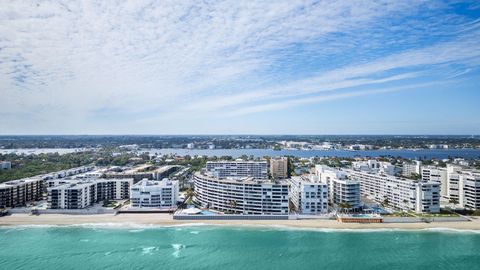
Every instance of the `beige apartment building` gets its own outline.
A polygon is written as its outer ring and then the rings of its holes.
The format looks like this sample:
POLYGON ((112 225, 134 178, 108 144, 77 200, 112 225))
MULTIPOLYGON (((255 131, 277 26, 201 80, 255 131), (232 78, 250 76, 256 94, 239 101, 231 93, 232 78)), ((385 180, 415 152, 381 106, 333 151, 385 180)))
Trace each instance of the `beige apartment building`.
POLYGON ((281 157, 277 158, 272 158, 270 161, 270 172, 273 179, 283 179, 287 178, 288 162, 288 158, 286 157, 281 157))

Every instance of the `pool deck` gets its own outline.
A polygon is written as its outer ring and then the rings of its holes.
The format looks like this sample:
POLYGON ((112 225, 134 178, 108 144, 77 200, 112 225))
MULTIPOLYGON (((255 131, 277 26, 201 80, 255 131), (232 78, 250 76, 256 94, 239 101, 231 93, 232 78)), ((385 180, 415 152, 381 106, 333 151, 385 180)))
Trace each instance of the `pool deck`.
POLYGON ((361 215, 363 216, 357 215, 350 215, 340 216, 341 215, 337 216, 337 221, 344 223, 383 223, 383 218, 379 216, 367 215, 361 215))

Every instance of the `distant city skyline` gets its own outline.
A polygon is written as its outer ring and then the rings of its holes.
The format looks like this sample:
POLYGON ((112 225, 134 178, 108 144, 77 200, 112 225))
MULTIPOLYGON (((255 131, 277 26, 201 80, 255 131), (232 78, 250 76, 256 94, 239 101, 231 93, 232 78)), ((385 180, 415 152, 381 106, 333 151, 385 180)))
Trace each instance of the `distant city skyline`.
POLYGON ((260 1, 256 2, 228 1, 203 3, 184 1, 148 1, 62 3, 49 1, 37 3, 22 1, 5 1, 0 7, 0 135, 21 134, 240 134, 349 134, 480 135, 480 5, 478 1, 362 1, 260 1))

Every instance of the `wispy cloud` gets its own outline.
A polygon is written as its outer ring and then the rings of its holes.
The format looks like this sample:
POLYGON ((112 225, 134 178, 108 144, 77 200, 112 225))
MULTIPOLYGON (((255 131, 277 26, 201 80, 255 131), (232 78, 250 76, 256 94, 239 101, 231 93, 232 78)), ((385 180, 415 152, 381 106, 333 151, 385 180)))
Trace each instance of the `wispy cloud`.
MULTIPOLYGON (((477 69, 480 62, 480 19, 456 13, 448 3, 423 1, 231 1, 196 2, 184 1, 128 1, 116 3, 108 1, 74 1, 66 3, 51 1, 3 1, 0 10, 0 114, 9 114, 0 123, 8 132, 45 131, 59 129, 63 132, 127 132, 125 125, 136 126, 125 120, 135 118, 141 123, 158 123, 174 129, 172 117, 188 122, 188 116, 211 118, 224 115, 235 116, 281 109, 287 106, 379 93, 396 83, 408 87, 433 74, 446 73, 445 78, 461 76, 477 69), (30 115, 30 122, 19 116, 30 115)), ((476 9, 473 3, 466 8, 476 9)), ((145 130, 149 127, 135 127, 145 130)))
POLYGON ((313 103, 318 103, 337 100, 357 97, 371 95, 381 94, 394 92, 413 89, 419 89, 426 86, 430 86, 436 83, 425 83, 423 84, 417 84, 406 86, 398 87, 394 87, 379 89, 359 91, 335 94, 331 94, 312 97, 305 98, 301 98, 278 102, 259 105, 242 108, 231 112, 226 115, 229 116, 235 116, 251 114, 260 112, 271 111, 279 110, 302 105, 313 103))

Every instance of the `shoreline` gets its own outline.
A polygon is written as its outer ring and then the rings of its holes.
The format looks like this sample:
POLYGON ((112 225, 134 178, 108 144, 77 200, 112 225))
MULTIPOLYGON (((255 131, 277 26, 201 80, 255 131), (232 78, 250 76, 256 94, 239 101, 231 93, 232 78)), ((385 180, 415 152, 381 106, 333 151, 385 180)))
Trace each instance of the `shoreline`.
POLYGON ((37 216, 33 216, 28 214, 13 214, 8 216, 0 217, 0 227, 51 226, 81 226, 123 228, 154 227, 195 226, 209 226, 256 227, 286 229, 339 230, 377 231, 390 230, 400 230, 404 231, 415 230, 443 230, 480 232, 480 219, 475 219, 471 221, 459 222, 406 223, 370 223, 366 224, 354 223, 341 223, 335 220, 224 220, 174 220, 170 214, 123 214, 115 215, 111 214, 91 215, 75 215, 53 214, 45 214, 37 216))

